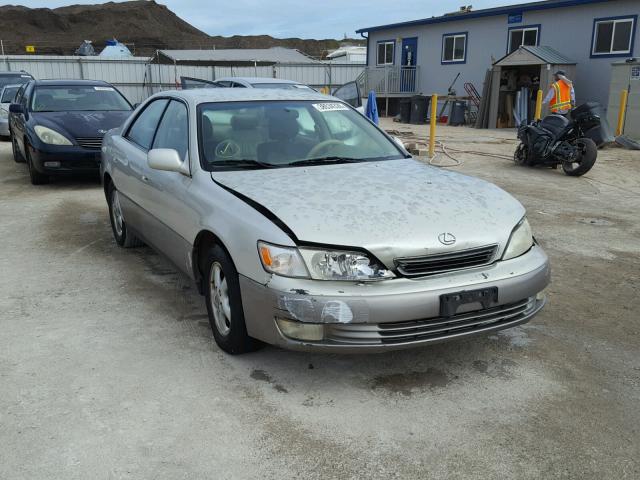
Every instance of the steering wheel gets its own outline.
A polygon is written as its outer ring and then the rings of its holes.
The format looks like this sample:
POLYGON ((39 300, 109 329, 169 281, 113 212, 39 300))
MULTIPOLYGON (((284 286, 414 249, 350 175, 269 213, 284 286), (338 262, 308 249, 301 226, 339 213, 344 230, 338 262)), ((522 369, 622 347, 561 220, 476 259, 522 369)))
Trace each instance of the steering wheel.
POLYGON ((334 146, 339 146, 344 145, 342 141, 334 139, 329 139, 321 142, 316 145, 311 149, 307 155, 307 158, 310 159, 318 156, 320 152, 334 146))

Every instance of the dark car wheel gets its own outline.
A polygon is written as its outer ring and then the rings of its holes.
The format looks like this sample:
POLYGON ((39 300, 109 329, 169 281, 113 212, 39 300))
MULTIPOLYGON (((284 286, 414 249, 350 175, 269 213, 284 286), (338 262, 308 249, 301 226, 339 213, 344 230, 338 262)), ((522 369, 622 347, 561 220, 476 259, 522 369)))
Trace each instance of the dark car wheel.
POLYGON ((14 136, 11 136, 12 150, 14 161, 17 163, 22 163, 26 162, 24 157, 20 152, 19 148, 17 144, 17 141, 14 136))
POLYGON ((30 179, 32 185, 41 185, 49 183, 49 176, 43 174, 37 171, 33 165, 29 145, 25 142, 26 161, 27 163, 30 179))
POLYGON ((124 248, 132 248, 142 246, 143 242, 130 232, 128 230, 123 215, 118 191, 112 183, 108 186, 108 192, 107 194, 110 220, 115 241, 120 246, 124 248))
POLYGON ((594 141, 589 138, 580 138, 577 142, 577 146, 580 152, 574 162, 567 162, 563 163, 563 169, 566 174, 570 176, 580 176, 585 174, 592 168, 596 161, 597 157, 597 147, 594 141))
POLYGON ((220 348, 230 354, 240 354, 256 350, 261 346, 260 342, 250 337, 247 333, 242 305, 238 274, 233 263, 227 254, 220 246, 216 245, 209 250, 204 270, 205 294, 208 314, 215 341, 220 348))

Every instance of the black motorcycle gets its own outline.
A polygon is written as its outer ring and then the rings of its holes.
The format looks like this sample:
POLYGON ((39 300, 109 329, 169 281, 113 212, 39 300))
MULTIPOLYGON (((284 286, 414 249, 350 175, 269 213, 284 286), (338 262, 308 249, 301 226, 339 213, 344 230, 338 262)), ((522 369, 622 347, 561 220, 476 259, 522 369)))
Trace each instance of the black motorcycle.
POLYGON ((592 139, 585 136, 585 132, 600 127, 601 121, 600 116, 594 113, 595 108, 593 103, 587 103, 571 110, 568 117, 557 114, 552 114, 539 121, 535 121, 528 125, 521 125, 518 129, 518 138, 521 142, 514 155, 514 159, 517 164, 529 166, 548 166, 556 169, 560 164, 566 174, 572 176, 581 176, 588 172, 594 165, 597 157, 597 145, 592 139))

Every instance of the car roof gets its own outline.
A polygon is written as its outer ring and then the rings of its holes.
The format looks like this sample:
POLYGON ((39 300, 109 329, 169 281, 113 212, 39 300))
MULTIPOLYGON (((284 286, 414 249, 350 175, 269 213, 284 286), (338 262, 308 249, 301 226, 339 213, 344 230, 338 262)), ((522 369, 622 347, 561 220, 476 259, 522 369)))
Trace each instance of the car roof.
POLYGON ((109 86, 111 85, 107 82, 99 80, 77 80, 70 79, 66 80, 35 80, 34 83, 37 86, 94 86, 109 86))
POLYGON ((25 75, 30 77, 33 78, 32 75, 27 72, 21 71, 0 71, 0 75, 20 76, 25 76, 25 75))
POLYGON ((263 83, 286 84, 301 84, 298 82, 286 79, 280 79, 268 77, 222 77, 215 80, 218 81, 243 81, 251 84, 256 83, 263 83))
POLYGON ((252 101, 285 101, 289 100, 324 101, 342 101, 336 98, 316 92, 312 90, 288 89, 269 89, 251 88, 245 89, 241 88, 237 89, 225 88, 198 88, 200 89, 177 90, 167 91, 159 93, 153 96, 171 96, 181 98, 196 104, 205 103, 252 101))

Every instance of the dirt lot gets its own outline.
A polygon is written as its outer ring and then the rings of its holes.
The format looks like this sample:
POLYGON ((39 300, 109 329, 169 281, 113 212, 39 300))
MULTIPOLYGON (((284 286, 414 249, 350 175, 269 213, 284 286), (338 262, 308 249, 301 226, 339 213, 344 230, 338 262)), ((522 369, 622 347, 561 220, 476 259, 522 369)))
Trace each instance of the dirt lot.
MULTIPOLYGON (((310 355, 269 348, 238 358, 223 354, 213 342, 203 302, 191 284, 150 249, 121 250, 113 242, 100 184, 84 179, 59 181, 37 189, 29 184, 25 164, 14 164, 7 141, 0 143, 0 332, 0 479, 114 479, 335 478, 622 479, 640 478, 640 152, 606 149, 593 170, 583 179, 568 178, 558 171, 523 169, 501 158, 455 153, 465 164, 454 169, 493 181, 516 196, 527 208, 535 234, 552 259, 553 276, 548 307, 530 324, 492 335, 410 351, 371 356, 310 355)), ((440 128, 438 138, 451 148, 510 154, 514 148, 513 133, 456 128, 440 128)), ((424 137, 427 127, 413 130, 424 137)))

